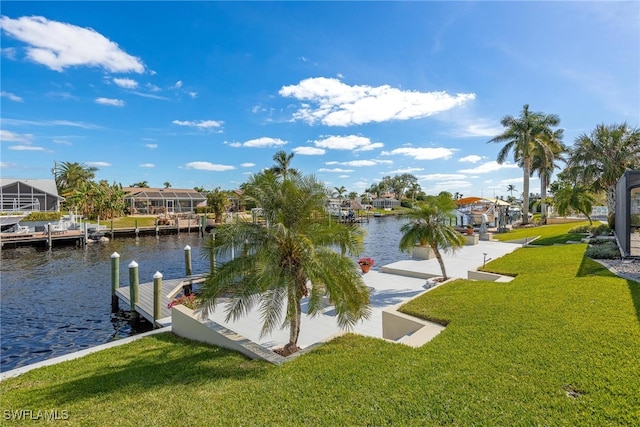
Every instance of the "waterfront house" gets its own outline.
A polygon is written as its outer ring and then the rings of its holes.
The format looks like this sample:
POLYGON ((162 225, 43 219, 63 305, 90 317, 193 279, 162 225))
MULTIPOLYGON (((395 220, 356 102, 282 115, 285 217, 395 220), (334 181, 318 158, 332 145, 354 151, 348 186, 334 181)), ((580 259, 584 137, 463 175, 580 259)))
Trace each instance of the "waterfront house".
POLYGON ((0 211, 5 212, 60 212, 60 206, 64 198, 58 195, 56 184, 54 179, 26 179, 0 178, 0 211))
POLYGON ((131 214, 147 214, 154 215, 166 213, 189 213, 194 212, 196 207, 200 204, 206 201, 206 197, 197 191, 192 189, 158 188, 130 187, 125 187, 125 201, 130 210, 131 214))

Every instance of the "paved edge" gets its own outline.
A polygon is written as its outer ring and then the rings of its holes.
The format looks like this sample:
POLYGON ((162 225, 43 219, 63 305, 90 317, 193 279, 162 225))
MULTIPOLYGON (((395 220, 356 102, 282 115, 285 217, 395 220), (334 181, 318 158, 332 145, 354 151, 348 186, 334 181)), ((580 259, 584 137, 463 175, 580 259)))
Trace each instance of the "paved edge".
POLYGON ((38 362, 20 367, 15 369, 0 373, 0 381, 21 375, 31 370, 60 363, 66 361, 80 358, 92 353, 130 343, 145 337, 156 334, 171 331, 171 327, 169 326, 144 333, 120 339, 114 341, 99 345, 75 352, 38 362))

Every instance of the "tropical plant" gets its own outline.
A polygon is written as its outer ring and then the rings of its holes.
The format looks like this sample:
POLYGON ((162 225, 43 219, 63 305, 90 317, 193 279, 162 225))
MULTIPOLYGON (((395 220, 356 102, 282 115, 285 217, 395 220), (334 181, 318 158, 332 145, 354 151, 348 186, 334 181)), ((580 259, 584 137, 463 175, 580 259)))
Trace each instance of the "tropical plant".
POLYGON ((513 197, 513 191, 516 191, 516 186, 513 184, 509 184, 507 187, 507 191, 510 192, 510 197, 514 198, 513 197))
POLYGON ((545 114, 538 112, 529 112, 529 106, 525 104, 518 118, 508 115, 504 116, 501 120, 501 124, 505 129, 503 133, 493 138, 488 142, 506 142, 505 146, 498 152, 497 163, 503 164, 509 153, 513 152, 514 160, 523 170, 523 224, 528 224, 529 202, 529 179, 531 175, 533 159, 536 153, 543 149, 538 147, 545 145, 553 137, 554 131, 550 128, 560 123, 559 117, 554 114, 545 114))
POLYGON ((216 187, 215 189, 207 193, 206 197, 207 199, 207 205, 212 211, 214 213, 216 222, 219 223, 222 221, 222 216, 227 210, 229 206, 229 196, 227 192, 220 189, 220 187, 216 187))
POLYGON ((149 188, 148 181, 144 180, 146 181, 142 181, 131 184, 131 187, 144 188, 149 188))
POLYGON ((563 129, 558 129, 551 134, 543 135, 544 144, 535 144, 532 162, 532 173, 536 171, 540 179, 541 197, 541 204, 542 222, 546 224, 547 210, 547 188, 549 187, 552 174, 557 167, 556 162, 563 159, 563 154, 567 152, 567 147, 562 143, 563 129))
POLYGON ((58 192, 65 197, 69 196, 86 184, 94 179, 95 175, 99 168, 87 166, 84 164, 76 162, 54 162, 54 167, 53 172, 58 192))
POLYGON ((163 182, 165 183, 163 184, 165 189, 170 188, 171 188, 172 185, 171 184, 169 181, 165 181, 167 182, 163 182))
POLYGON ((553 202, 556 209, 559 215, 565 216, 573 210, 583 213, 588 219, 590 224, 593 224, 590 216, 595 199, 594 197, 587 188, 579 183, 572 183, 568 181, 564 181, 557 185, 557 189, 554 193, 553 202))
POLYGON ((375 263, 374 259, 370 257, 363 257, 358 260, 358 264, 360 265, 364 265, 373 266, 375 263))
POLYGON ((456 216, 452 214, 455 208, 455 203, 450 193, 442 192, 437 196, 426 196, 425 201, 415 208, 405 213, 410 220, 410 222, 402 226, 400 230, 403 234, 399 244, 401 251, 410 252, 417 243, 428 245, 433 251, 440 266, 443 278, 448 279, 443 259, 440 250, 449 251, 454 251, 464 245, 464 237, 450 225, 451 221, 456 216))
POLYGON ((619 178, 628 170, 640 168, 640 129, 630 127, 627 123, 609 125, 599 124, 589 135, 582 134, 576 138, 575 143, 569 154, 568 165, 564 172, 569 177, 579 182, 595 193, 605 192, 607 205, 610 215, 615 214, 615 187, 619 178))
POLYGON ((281 176, 286 179, 291 175, 300 175, 300 172, 296 169, 290 167, 290 163, 294 156, 294 153, 287 154, 284 150, 282 150, 275 153, 273 159, 276 163, 271 169, 276 175, 281 176))
POLYGON ((356 226, 327 221, 324 206, 328 192, 324 185, 311 176, 290 175, 288 179, 281 179, 270 169, 251 177, 244 187, 246 197, 254 201, 261 210, 267 225, 260 225, 240 220, 218 228, 215 241, 209 242, 204 256, 214 255, 218 259, 230 252, 232 247, 246 247, 241 256, 219 266, 214 274, 208 276, 201 290, 202 308, 205 315, 214 310, 222 295, 228 298, 227 320, 237 320, 257 305, 261 314, 263 335, 279 327, 289 327, 289 341, 282 350, 285 355, 299 350, 297 346, 301 323, 301 299, 308 296, 308 315, 317 314, 323 307, 322 298, 326 297, 335 307, 336 318, 340 327, 347 328, 370 315, 369 292, 349 255, 357 255, 362 249, 363 231, 356 226))

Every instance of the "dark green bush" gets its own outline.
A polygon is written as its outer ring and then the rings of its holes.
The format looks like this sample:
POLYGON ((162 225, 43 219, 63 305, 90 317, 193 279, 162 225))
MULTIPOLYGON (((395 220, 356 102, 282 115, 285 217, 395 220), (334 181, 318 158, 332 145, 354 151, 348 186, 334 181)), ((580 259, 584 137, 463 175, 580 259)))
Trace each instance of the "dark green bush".
POLYGON ((615 242, 607 241, 600 244, 593 245, 589 245, 585 253, 586 256, 595 259, 615 259, 620 258, 620 253, 618 248, 615 242))
POLYGON ((601 224, 590 227, 590 231, 592 235, 596 236, 607 235, 609 234, 611 230, 607 224, 602 224, 601 222, 601 224))
POLYGON ((62 212, 32 212, 26 217, 21 221, 29 222, 42 221, 59 221, 62 216, 62 212))

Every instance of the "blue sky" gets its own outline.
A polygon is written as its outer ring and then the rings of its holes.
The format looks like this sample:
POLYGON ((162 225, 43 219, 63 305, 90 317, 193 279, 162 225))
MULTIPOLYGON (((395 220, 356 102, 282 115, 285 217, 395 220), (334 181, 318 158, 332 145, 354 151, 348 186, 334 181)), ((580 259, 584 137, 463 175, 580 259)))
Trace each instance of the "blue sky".
MULTIPOLYGON (((278 149, 296 153, 291 166, 320 177, 329 187, 341 187, 360 193, 385 175, 413 173, 425 191, 433 195, 443 190, 478 196, 506 196, 509 183, 522 191, 522 171, 511 162, 499 165, 494 161, 502 145, 486 142, 502 131, 499 118, 507 114, 518 115, 525 103, 534 111, 558 114, 569 146, 581 133, 589 133, 598 123, 640 125, 640 3, 636 2, 209 2, 1 2, 1 176, 19 178, 49 178, 55 161, 79 162, 100 168, 95 178, 128 185, 142 180, 160 188, 166 180, 175 188, 237 188, 249 175, 273 164, 272 157, 278 149)), ((531 179, 531 191, 539 192, 539 180, 531 179)))

